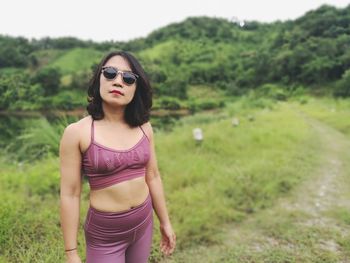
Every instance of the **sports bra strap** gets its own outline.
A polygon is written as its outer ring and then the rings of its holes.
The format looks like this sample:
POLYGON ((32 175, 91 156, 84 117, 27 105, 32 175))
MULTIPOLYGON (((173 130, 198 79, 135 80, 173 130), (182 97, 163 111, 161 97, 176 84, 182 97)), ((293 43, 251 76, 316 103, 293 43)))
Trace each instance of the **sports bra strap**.
POLYGON ((146 134, 143 129, 141 125, 139 126, 144 134, 148 140, 149 140, 148 136, 146 134))
POLYGON ((94 119, 92 120, 91 129, 91 142, 94 142, 94 119))

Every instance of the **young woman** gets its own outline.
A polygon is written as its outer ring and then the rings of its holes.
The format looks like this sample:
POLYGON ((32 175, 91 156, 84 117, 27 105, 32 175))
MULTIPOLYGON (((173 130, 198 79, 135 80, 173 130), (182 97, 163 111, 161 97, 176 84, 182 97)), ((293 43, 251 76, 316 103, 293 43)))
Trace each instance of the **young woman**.
POLYGON ((86 243, 86 263, 140 263, 147 262, 151 248, 153 229, 153 208, 160 222, 161 240, 161 251, 166 255, 170 255, 175 249, 176 238, 168 215, 161 177, 158 169, 154 143, 154 135, 149 119, 150 110, 152 105, 152 91, 148 80, 142 67, 134 56, 126 52, 121 51, 109 53, 100 63, 92 77, 88 91, 88 116, 66 127, 60 141, 61 203, 61 224, 64 240, 67 263, 77 263, 82 262, 77 252, 77 236, 79 224, 81 186, 82 182, 81 173, 88 178, 90 187, 89 206, 84 225, 84 231, 86 243))

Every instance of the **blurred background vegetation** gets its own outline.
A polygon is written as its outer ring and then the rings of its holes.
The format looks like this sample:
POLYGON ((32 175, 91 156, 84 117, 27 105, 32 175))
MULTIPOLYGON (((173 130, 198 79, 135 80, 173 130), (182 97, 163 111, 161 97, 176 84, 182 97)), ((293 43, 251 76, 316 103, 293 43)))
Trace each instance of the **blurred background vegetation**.
MULTIPOLYGON (((87 84, 97 63, 108 51, 125 50, 133 53, 145 68, 154 89, 154 102, 151 119, 157 133, 157 150, 171 215, 178 234, 179 250, 198 245, 212 245, 220 242, 219 231, 223 223, 240 222, 259 210, 269 208, 278 197, 289 192, 305 178, 319 161, 318 154, 321 139, 312 133, 306 121, 292 107, 301 107, 309 114, 349 136, 350 56, 350 6, 340 8, 324 5, 293 21, 266 23, 246 20, 244 26, 222 18, 192 17, 156 30, 145 37, 125 42, 112 41, 99 43, 81 40, 72 37, 33 39, 0 35, 0 193, 4 201, 0 203, 0 262, 61 262, 63 255, 58 213, 59 183, 58 150, 60 137, 65 126, 85 115, 87 84), (192 129, 199 126, 205 130, 205 143, 199 147, 194 145, 191 136, 192 129), (240 129, 233 131, 230 119, 235 116, 240 116, 240 129)), ((313 249, 305 247, 305 256, 341 259, 313 249)), ((157 244, 160 236, 156 233, 151 261, 158 262, 161 258, 157 244)), ((85 183, 83 202, 88 200, 88 189, 85 183)), ((348 248, 350 236, 341 245, 348 248)), ((82 210, 82 223, 86 212, 86 205, 82 210)), ((85 242, 80 235, 80 245, 85 242)), ((79 250, 83 256, 84 247, 79 250)))

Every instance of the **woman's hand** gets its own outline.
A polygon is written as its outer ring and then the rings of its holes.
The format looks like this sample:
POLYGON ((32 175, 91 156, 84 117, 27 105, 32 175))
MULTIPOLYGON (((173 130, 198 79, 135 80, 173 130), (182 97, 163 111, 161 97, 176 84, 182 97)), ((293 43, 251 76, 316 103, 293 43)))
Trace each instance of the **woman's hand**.
POLYGON ((172 254, 175 248, 176 244, 176 236, 174 232, 170 223, 164 225, 160 225, 161 234, 162 236, 160 246, 162 253, 163 253, 168 256, 172 254))
POLYGON ((82 262, 77 252, 75 251, 73 252, 66 252, 66 263, 82 263, 82 262))

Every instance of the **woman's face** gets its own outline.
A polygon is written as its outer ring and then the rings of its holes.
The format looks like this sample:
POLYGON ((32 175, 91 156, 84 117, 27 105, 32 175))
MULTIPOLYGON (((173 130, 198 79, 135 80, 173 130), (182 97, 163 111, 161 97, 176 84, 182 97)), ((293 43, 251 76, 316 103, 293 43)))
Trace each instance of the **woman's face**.
MULTIPOLYGON (((136 82, 130 85, 124 82, 121 73, 118 73, 116 78, 112 80, 107 79, 101 72, 100 79, 100 95, 104 103, 119 106, 126 106, 132 100, 136 90, 136 82)), ((109 59, 103 67, 112 67, 124 72, 132 72, 131 68, 127 60, 121 56, 117 55, 109 59)))

